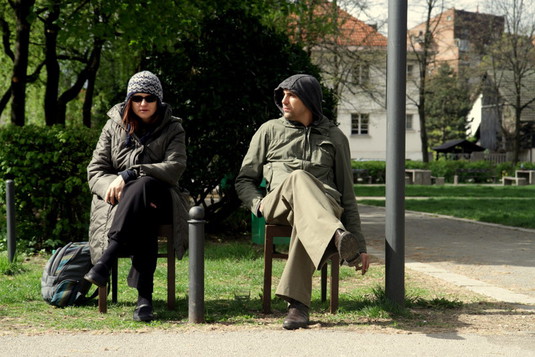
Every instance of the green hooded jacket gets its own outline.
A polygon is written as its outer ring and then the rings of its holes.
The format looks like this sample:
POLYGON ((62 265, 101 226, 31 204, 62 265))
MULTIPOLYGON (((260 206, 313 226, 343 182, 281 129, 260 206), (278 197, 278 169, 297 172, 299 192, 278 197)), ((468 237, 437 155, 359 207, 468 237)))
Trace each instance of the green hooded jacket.
POLYGON ((285 88, 295 93, 313 113, 314 121, 309 127, 290 121, 283 117, 267 121, 254 134, 236 181, 236 188, 239 198, 255 215, 260 216, 259 209, 260 202, 266 193, 260 187, 262 180, 266 179, 266 189, 268 193, 279 185, 295 170, 303 170, 312 174, 325 186, 327 193, 337 200, 344 210, 341 220, 347 230, 358 236, 361 253, 366 251, 366 243, 361 231, 361 223, 354 191, 349 144, 347 138, 339 128, 321 113, 321 88, 315 78, 307 75, 296 75, 282 82, 275 90, 275 104, 282 110, 282 93, 285 88))

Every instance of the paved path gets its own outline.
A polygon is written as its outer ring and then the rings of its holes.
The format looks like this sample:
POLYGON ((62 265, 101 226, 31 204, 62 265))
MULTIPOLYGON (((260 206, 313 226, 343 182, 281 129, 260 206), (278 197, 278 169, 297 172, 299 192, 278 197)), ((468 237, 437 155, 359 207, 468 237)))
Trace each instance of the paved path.
MULTIPOLYGON (((523 304, 535 304, 535 230, 514 228, 492 224, 487 224, 444 216, 406 211, 405 224, 405 244, 406 268, 418 270, 488 296, 499 301, 523 304)), ((360 209, 364 233, 370 246, 370 253, 384 258, 385 232, 385 208, 360 205, 360 209)))
MULTIPOLYGON (((385 334, 322 328, 293 331, 255 329, 235 331, 213 331, 193 329, 185 332, 173 333, 164 331, 105 334, 94 332, 71 334, 53 334, 33 336, 0 336, 0 356, 253 356, 397 356, 535 356, 535 326, 529 331, 513 331, 509 334, 502 333, 490 336, 456 333, 418 334, 385 334)), ((478 223, 426 214, 406 212, 406 268, 422 272, 488 296, 499 301, 521 304, 524 309, 535 308, 535 230, 514 229, 501 226, 478 223)), ((369 241, 370 253, 382 258, 384 250, 384 208, 360 205, 364 233, 369 241)))
POLYGON ((227 332, 205 332, 196 331, 177 334, 165 332, 96 335, 92 334, 75 334, 63 335, 0 337, 0 355, 8 357, 23 356, 96 356, 104 357, 111 356, 129 357, 144 356, 172 357, 181 356, 212 356, 216 357, 229 356, 303 356, 320 357, 333 356, 400 357, 411 356, 424 357, 504 356, 527 357, 535 355, 535 343, 532 338, 509 336, 494 336, 462 335, 454 333, 425 335, 421 334, 400 334, 360 333, 355 331, 309 330, 292 331, 265 331, 259 330, 227 332))

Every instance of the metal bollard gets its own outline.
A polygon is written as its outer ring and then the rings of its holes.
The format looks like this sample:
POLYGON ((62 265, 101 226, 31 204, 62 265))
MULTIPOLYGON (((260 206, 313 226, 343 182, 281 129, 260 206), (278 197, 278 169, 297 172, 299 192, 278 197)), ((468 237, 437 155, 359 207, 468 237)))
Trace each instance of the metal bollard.
POLYGON ((16 248, 15 218, 14 197, 14 181, 9 179, 6 182, 6 207, 7 229, 7 238, 8 260, 11 264, 14 260, 16 248))
POLYGON ((205 238, 204 229, 204 210, 202 206, 196 206, 191 208, 189 212, 190 220, 188 221, 189 225, 189 290, 188 313, 190 323, 200 323, 204 322, 204 242, 205 238))

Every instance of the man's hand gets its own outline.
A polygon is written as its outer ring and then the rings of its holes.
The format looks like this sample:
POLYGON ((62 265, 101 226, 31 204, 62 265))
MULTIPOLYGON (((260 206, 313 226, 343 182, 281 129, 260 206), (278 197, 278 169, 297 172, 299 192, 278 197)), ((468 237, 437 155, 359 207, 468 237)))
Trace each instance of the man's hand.
POLYGON ((361 270, 362 270, 362 275, 363 275, 368 271, 369 267, 369 257, 367 253, 360 253, 361 263, 356 266, 356 271, 361 270))
POLYGON ((125 185, 125 183, 121 175, 118 175, 116 179, 110 184, 107 190, 104 198, 107 203, 114 205, 120 201, 121 195, 123 189, 125 185))

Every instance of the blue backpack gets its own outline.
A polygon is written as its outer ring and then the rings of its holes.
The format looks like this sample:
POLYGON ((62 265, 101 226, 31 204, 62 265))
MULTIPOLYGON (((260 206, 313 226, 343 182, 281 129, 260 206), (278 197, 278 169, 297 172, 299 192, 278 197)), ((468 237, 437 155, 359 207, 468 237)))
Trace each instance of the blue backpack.
POLYGON ((71 242, 60 249, 56 250, 46 263, 42 276, 41 283, 41 292, 44 300, 50 304, 59 307, 63 307, 71 305, 78 305, 87 301, 97 296, 98 290, 90 297, 86 297, 92 284, 84 279, 84 275, 90 270, 92 266, 89 246, 88 242, 71 242))

